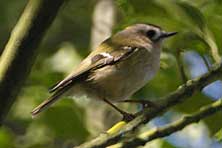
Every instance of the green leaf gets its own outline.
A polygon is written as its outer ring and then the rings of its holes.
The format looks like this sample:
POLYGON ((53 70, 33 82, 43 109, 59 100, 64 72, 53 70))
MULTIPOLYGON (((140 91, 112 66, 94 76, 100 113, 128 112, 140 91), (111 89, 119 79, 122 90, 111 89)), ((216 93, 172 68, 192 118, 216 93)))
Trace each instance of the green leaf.
POLYGON ((215 135, 215 137, 218 141, 222 142, 222 127, 215 135))
MULTIPOLYGON (((175 110, 186 114, 191 114, 199 110, 200 108, 213 102, 212 99, 209 98, 201 93, 196 93, 195 95, 190 98, 186 100, 183 103, 179 104, 175 107, 174 108, 175 110)), ((210 116, 203 120, 204 122, 207 126, 210 132, 210 135, 214 135, 221 127, 222 123, 221 116, 222 118, 222 112, 219 112, 215 114, 211 116, 210 116)))
POLYGON ((166 14, 166 10, 154 0, 148 0, 150 1, 144 0, 136 0, 138 1, 132 0, 119 0, 116 2, 119 7, 120 7, 124 14, 128 16, 133 16, 131 15, 137 14, 137 16, 146 15, 154 15, 165 16, 166 14))
POLYGON ((166 140, 162 140, 162 143, 161 148, 179 148, 173 145, 167 141, 166 140))
POLYGON ((3 127, 1 127, 0 130, 0 147, 3 148, 13 148, 14 146, 14 140, 12 134, 9 130, 3 127))
POLYGON ((172 44, 172 48, 175 49, 191 50, 195 50, 196 51, 200 54, 202 55, 207 53, 206 52, 208 49, 208 44, 202 39, 204 38, 202 38, 195 33, 190 31, 183 31, 185 32, 180 32, 175 40, 173 40, 172 44))
MULTIPOLYGON (((177 2, 176 4, 178 5, 190 21, 191 22, 201 30, 203 30, 206 26, 206 21, 203 14, 202 13, 199 9, 193 6, 188 3, 184 2, 177 2)), ((185 21, 187 21, 186 19, 185 21)))
POLYGON ((221 118, 222 116, 222 112, 217 112, 217 113, 213 115, 208 117, 205 119, 204 120, 204 121, 208 127, 208 128, 210 132, 210 136, 211 136, 215 135, 216 131, 217 133, 219 129, 220 130, 222 126, 222 122, 221 118))
MULTIPOLYGON (((220 57, 218 53, 218 48, 216 42, 212 33, 208 27, 206 21, 206 19, 202 12, 198 8, 193 6, 188 3, 182 2, 177 2, 178 5, 184 13, 188 20, 190 20, 191 23, 197 27, 197 28, 190 26, 192 30, 195 33, 207 44, 209 49, 205 50, 207 51, 211 51, 212 55, 212 56, 216 62, 218 62, 220 61, 220 57)), ((189 26, 189 21, 185 21, 185 24, 186 22, 189 26)), ((189 43, 192 39, 189 39, 191 40, 185 43, 189 43)))
POLYGON ((76 105, 75 104, 73 100, 69 99, 63 99, 56 105, 50 108, 46 111, 42 117, 42 123, 48 126, 56 136, 56 137, 64 139, 74 139, 79 142, 84 141, 88 135, 89 134, 86 128, 84 120, 84 111, 76 105))

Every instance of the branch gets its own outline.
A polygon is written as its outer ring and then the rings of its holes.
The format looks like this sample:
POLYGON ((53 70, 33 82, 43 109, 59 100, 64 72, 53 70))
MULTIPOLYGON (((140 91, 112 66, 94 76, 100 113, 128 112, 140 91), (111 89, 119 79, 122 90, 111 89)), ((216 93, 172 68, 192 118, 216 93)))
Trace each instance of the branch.
POLYGON ((222 74, 222 64, 217 64, 213 66, 211 71, 210 72, 205 74, 199 78, 187 81, 186 84, 185 84, 181 86, 175 91, 166 96, 161 99, 162 100, 159 104, 159 108, 157 109, 158 108, 147 109, 141 112, 137 113, 137 117, 133 120, 131 121, 125 126, 120 130, 122 131, 112 134, 102 134, 96 138, 79 146, 78 148, 100 148, 112 145, 120 141, 125 136, 122 136, 132 132, 139 127, 139 126, 148 122, 152 119, 165 111, 171 107, 174 106, 179 103, 184 101, 187 98, 193 95, 194 92, 202 90, 202 88, 214 81, 220 78, 222 74))
POLYGON ((125 148, 136 147, 141 145, 145 145, 146 143, 155 139, 167 136, 182 129, 188 125, 195 122, 199 122, 200 120, 205 118, 216 113, 216 112, 221 111, 222 107, 222 99, 219 100, 215 102, 210 105, 204 107, 200 109, 201 110, 193 114, 184 116, 183 118, 172 123, 163 127, 158 128, 142 133, 139 137, 131 139, 132 140, 122 143, 120 147, 125 148))
POLYGON ((0 125, 1 125, 10 108, 15 100, 17 95, 19 92, 30 71, 32 64, 34 61, 37 54, 37 48, 46 31, 49 27, 56 15, 60 7, 64 2, 66 0, 30 0, 27 5, 23 13, 15 27, 12 32, 8 42, 1 57, 0 66, 0 125))

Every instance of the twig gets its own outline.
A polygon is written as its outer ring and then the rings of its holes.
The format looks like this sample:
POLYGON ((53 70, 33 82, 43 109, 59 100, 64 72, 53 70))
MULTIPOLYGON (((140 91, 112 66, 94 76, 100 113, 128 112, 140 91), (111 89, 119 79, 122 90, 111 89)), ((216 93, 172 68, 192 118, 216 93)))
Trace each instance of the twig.
POLYGON ((23 13, 15 27, 12 32, 8 42, 1 57, 0 66, 0 126, 3 121, 14 101, 30 71, 32 64, 34 61, 37 54, 37 48, 46 31, 49 27, 56 15, 60 7, 64 2, 66 0, 30 0, 27 5, 23 13))
POLYGON ((193 95, 194 92, 202 90, 202 88, 214 81, 220 78, 222 74, 222 64, 217 64, 212 67, 211 71, 198 78, 192 80, 188 80, 184 85, 180 86, 177 90, 162 98, 162 100, 159 104, 159 108, 153 108, 149 110, 145 110, 142 112, 137 113, 138 116, 133 120, 123 127, 121 131, 117 133, 113 134, 103 134, 94 139, 79 146, 78 148, 103 148, 114 144, 118 142, 125 136, 122 136, 132 132, 139 127, 139 126, 148 122, 152 119, 165 111, 171 107, 174 106, 179 103, 184 101, 187 98, 193 95))
POLYGON ((216 112, 221 111, 222 107, 222 99, 219 100, 211 104, 200 109, 201 110, 193 114, 184 116, 183 118, 165 126, 151 130, 148 131, 141 134, 137 137, 132 139, 129 141, 123 143, 122 142, 120 147, 123 148, 133 148, 141 145, 145 145, 146 143, 155 139, 167 136, 182 129, 188 125, 195 122, 199 122, 200 120, 205 118, 216 113, 216 112))
POLYGON ((203 54, 202 58, 206 67, 207 67, 208 72, 209 71, 211 66, 209 62, 208 61, 207 57, 204 55, 203 54))
POLYGON ((186 84, 187 79, 188 80, 185 73, 184 68, 182 61, 181 54, 182 54, 182 50, 181 49, 177 49, 176 53, 176 57, 175 55, 177 63, 179 70, 181 78, 184 84, 185 82, 186 84))

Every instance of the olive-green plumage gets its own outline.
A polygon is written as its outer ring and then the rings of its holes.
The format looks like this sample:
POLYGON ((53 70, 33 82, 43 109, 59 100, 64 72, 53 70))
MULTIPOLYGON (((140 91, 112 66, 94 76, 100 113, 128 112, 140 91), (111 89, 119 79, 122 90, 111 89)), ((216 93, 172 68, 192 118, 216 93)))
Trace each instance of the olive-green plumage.
POLYGON ((87 95, 89 98, 101 100, 105 99, 111 101, 123 100, 129 97, 139 89, 145 85, 155 75, 159 68, 161 48, 162 40, 177 33, 174 32, 170 33, 165 32, 159 27, 154 25, 148 24, 137 24, 130 26, 112 36, 99 45, 97 49, 93 50, 80 64, 78 68, 76 69, 69 75, 63 80, 56 84, 50 91, 53 95, 33 110, 32 113, 34 116, 50 105, 63 95, 87 95))

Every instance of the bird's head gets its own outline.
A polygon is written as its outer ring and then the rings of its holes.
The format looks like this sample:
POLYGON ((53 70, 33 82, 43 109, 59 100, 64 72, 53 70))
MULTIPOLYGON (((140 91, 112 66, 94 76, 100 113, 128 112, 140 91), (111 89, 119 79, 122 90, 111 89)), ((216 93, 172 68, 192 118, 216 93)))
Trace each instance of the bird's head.
POLYGON ((178 33, 176 32, 167 32, 162 29, 161 28, 161 27, 151 24, 135 24, 127 27, 123 30, 116 34, 116 38, 118 39, 119 38, 122 43, 122 38, 125 38, 125 41, 123 41, 124 43, 129 42, 127 43, 138 44, 136 43, 142 44, 146 44, 148 43, 154 46, 157 46, 157 48, 160 46, 163 40, 176 34, 178 33))
POLYGON ((172 36, 178 33, 176 32, 167 32, 163 30, 162 29, 162 28, 156 25, 150 24, 136 24, 125 28, 125 31, 128 32, 141 36, 143 36, 149 39, 150 41, 155 42, 162 41, 162 40, 172 36))

